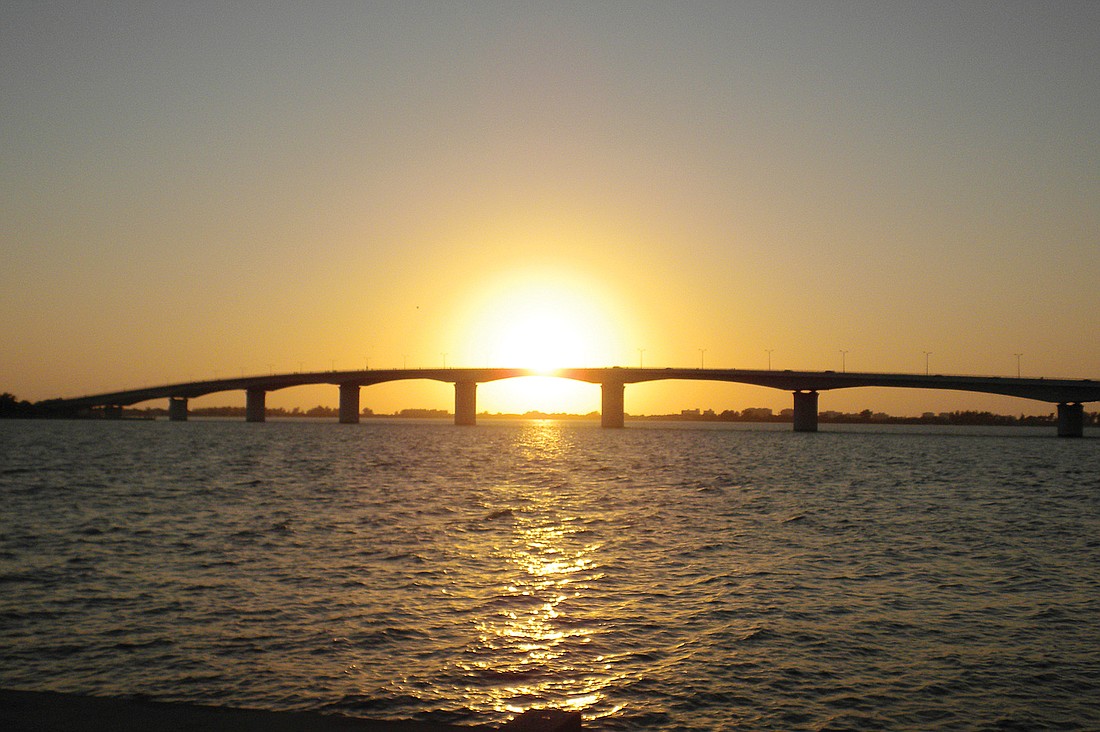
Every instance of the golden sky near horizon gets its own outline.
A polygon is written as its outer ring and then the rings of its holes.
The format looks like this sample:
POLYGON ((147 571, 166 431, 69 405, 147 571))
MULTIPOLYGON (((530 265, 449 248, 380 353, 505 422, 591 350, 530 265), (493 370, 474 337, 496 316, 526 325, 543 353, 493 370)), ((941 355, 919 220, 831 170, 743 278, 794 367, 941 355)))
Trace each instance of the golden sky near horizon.
MULTIPOLYGON (((918 372, 952 373, 1069 377, 1100 377, 1096 292, 1100 262, 1100 2, 367 3, 4 3, 0 10, 0 182, 0 338, 0 389, 33 400, 246 373, 442 365, 692 366, 817 369, 918 372)), ((911 413, 974 408, 1047 414, 1048 404, 977 395, 858 389, 824 394, 820 408, 911 413)), ((790 394, 752 387, 678 383, 628 387, 628 412, 790 406, 790 394)), ((479 410, 598 410, 598 387, 561 382, 550 388, 518 381, 481 386, 479 410)), ((365 388, 360 401, 375 410, 453 407, 450 385, 418 383, 365 388)), ((336 404, 335 388, 306 387, 269 394, 270 406, 336 404)), ((206 403, 243 403, 243 394, 221 394, 206 403)))

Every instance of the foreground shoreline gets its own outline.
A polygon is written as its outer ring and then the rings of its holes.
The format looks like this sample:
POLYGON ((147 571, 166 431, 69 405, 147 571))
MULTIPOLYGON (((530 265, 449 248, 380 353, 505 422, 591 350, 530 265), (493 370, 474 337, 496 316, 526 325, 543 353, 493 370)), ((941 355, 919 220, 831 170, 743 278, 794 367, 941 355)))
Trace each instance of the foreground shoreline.
POLYGON ((12 732, 101 732, 151 730, 162 732, 208 731, 273 732, 489 732, 571 732, 581 729, 580 714, 550 711, 528 711, 500 728, 485 725, 460 725, 404 720, 375 720, 315 712, 280 712, 133 699, 97 697, 63 693, 10 690, 0 690, 0 728, 12 732))

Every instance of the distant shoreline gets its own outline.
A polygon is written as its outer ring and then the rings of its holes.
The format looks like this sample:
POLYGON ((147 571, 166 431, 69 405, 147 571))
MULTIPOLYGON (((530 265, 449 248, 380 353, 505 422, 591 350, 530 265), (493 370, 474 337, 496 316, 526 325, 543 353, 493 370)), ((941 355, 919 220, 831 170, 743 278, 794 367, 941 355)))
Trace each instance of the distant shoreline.
MULTIPOLYGON (((954 411, 912 417, 875 413, 870 414, 829 412, 819 413, 818 424, 875 425, 902 425, 1048 427, 1057 425, 1057 415, 1024 415, 1016 416, 974 411, 954 411)), ((627 422, 689 422, 755 424, 789 424, 794 420, 788 409, 777 414, 765 409, 745 410, 751 414, 686 410, 680 414, 624 415, 627 422)), ((477 420, 500 421, 541 420, 599 422, 599 413, 579 414, 530 411, 525 413, 477 413, 477 420)), ((360 413, 361 420, 384 419, 409 420, 426 419, 453 420, 453 413, 442 410, 420 410, 416 409, 389 414, 360 413)), ((279 409, 266 410, 266 419, 308 419, 325 420, 338 418, 338 409, 320 408, 303 412, 296 412, 279 409)), ((189 418, 246 419, 245 407, 210 407, 189 410, 189 418)), ((149 421, 168 418, 167 410, 156 408, 142 409, 123 409, 121 414, 110 419, 130 421, 149 421)), ((52 417, 31 412, 0 413, 0 419, 48 419, 52 417)), ((1084 416, 1084 427, 1100 427, 1100 412, 1087 412, 1084 416)), ((65 419, 108 419, 104 414, 93 412, 89 415, 65 419)))

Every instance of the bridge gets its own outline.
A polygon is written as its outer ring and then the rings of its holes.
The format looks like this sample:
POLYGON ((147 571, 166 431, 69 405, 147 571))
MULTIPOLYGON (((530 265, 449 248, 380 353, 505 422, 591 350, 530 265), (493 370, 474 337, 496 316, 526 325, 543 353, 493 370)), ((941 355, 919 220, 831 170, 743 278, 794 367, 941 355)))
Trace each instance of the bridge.
POLYGON ((1076 438, 1083 435, 1084 403, 1100 401, 1100 382, 1092 380, 843 372, 788 371, 698 368, 644 368, 610 367, 604 368, 567 368, 548 371, 520 368, 441 368, 308 372, 199 381, 39 402, 37 406, 54 414, 74 416, 95 408, 102 408, 107 417, 120 416, 123 407, 155 399, 167 398, 170 421, 186 421, 189 399, 220 392, 243 390, 246 394, 246 421, 264 422, 267 392, 302 385, 328 384, 339 387, 339 422, 358 423, 360 415, 360 388, 393 381, 424 379, 453 383, 455 390, 454 424, 475 425, 477 384, 528 376, 550 376, 598 384, 601 388, 601 426, 615 428, 624 426, 625 385, 662 380, 683 380, 743 383, 790 391, 793 396, 793 429, 799 432, 815 432, 818 425, 818 393, 839 388, 878 387, 953 390, 995 394, 1042 401, 1057 405, 1057 435, 1076 438))

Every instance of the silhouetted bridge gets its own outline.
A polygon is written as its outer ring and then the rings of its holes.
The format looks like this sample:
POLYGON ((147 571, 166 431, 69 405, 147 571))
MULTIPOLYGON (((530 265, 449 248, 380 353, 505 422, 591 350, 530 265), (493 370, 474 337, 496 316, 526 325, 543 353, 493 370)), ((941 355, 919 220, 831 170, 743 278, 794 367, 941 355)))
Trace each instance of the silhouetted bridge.
POLYGON ((1089 380, 1044 379, 939 375, 686 368, 635 368, 613 367, 558 369, 550 372, 519 368, 455 368, 334 371, 257 376, 199 381, 40 402, 36 405, 61 415, 102 408, 107 416, 119 416, 123 407, 151 400, 167 398, 170 421, 186 421, 188 400, 213 393, 240 390, 246 391, 246 421, 264 422, 267 392, 301 385, 330 384, 339 387, 339 422, 358 423, 360 388, 395 381, 424 379, 455 384, 455 425, 476 424, 476 390, 479 383, 529 376, 553 376, 601 385, 601 425, 607 428, 624 426, 624 392, 627 384, 664 380, 714 381, 750 384, 790 391, 794 395, 793 430, 807 433, 818 430, 818 393, 836 388, 883 387, 951 390, 998 394, 1057 404, 1057 427, 1059 436, 1083 436, 1084 403, 1100 401, 1100 382, 1089 380))

